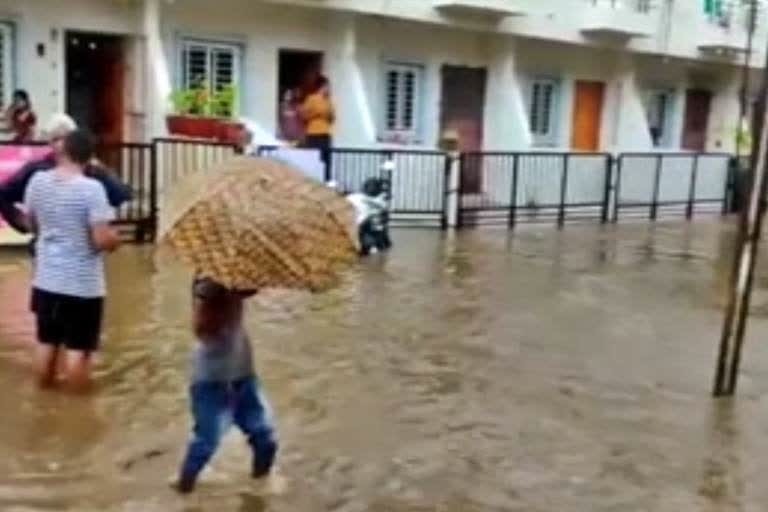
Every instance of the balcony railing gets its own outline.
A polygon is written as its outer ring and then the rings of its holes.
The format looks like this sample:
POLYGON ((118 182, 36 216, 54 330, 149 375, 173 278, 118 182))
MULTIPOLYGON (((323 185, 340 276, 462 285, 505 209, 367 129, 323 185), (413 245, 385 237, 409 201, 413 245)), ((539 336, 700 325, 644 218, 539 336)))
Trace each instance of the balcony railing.
POLYGON ((649 13, 654 8, 655 0, 585 0, 595 7, 600 7, 629 10, 634 12, 645 13, 649 13))
POLYGON ((765 13, 766 4, 766 0, 723 0, 722 3, 716 4, 716 8, 713 7, 710 11, 705 13, 710 22, 726 29, 737 28, 742 28, 748 31, 752 25, 759 26, 765 13))

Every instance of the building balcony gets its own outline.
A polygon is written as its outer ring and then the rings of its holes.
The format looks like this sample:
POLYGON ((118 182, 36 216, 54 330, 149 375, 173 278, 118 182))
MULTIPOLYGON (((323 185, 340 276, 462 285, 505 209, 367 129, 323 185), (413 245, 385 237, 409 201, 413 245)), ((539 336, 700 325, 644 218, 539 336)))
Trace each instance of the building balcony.
POLYGON ((758 0, 737 2, 728 2, 721 4, 718 10, 708 13, 706 22, 698 32, 697 44, 699 52, 705 56, 732 59, 743 56, 747 51, 750 30, 758 31, 764 35, 764 9, 758 0))
POLYGON ((581 29, 582 34, 591 38, 604 38, 624 40, 639 37, 652 37, 656 31, 658 18, 655 14, 655 4, 653 0, 584 0, 587 4, 582 16, 581 29))
POLYGON ((433 7, 444 13, 454 15, 463 15, 482 16, 500 18, 511 16, 518 16, 526 14, 527 6, 526 1, 510 0, 432 0, 433 7))

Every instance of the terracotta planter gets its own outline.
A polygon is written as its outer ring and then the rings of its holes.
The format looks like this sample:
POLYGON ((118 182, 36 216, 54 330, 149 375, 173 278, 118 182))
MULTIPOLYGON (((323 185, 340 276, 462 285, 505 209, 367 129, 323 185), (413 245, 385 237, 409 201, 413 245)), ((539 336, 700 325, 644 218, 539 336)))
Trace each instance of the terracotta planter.
POLYGON ((239 144, 242 142, 245 129, 244 125, 238 122, 223 120, 219 120, 217 139, 221 142, 233 144, 239 144))
POLYGON ((211 139, 217 139, 219 135, 219 128, 220 120, 215 118, 198 116, 169 115, 166 119, 169 133, 173 135, 177 135, 194 138, 211 139))

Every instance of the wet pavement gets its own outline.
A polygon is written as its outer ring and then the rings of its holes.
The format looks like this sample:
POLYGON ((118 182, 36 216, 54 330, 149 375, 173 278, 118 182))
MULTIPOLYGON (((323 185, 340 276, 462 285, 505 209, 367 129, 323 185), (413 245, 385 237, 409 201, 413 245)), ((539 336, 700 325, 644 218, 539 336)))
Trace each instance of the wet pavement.
POLYGON ((33 333, 25 312, 27 265, 23 253, 0 255, 0 506, 2 512, 57 511, 282 512, 286 511, 469 512, 481 511, 568 512, 758 512, 768 503, 764 449, 768 440, 768 301, 768 265, 761 265, 739 399, 715 403, 709 396, 728 274, 732 226, 703 223, 606 227, 528 228, 511 237, 504 231, 468 231, 455 238, 429 231, 399 231, 396 250, 386 258, 373 257, 352 273, 343 287, 322 297, 270 292, 252 302, 248 315, 259 370, 276 411, 282 446, 279 472, 288 484, 281 490, 261 488, 247 478, 248 454, 239 433, 231 432, 195 496, 180 499, 167 488, 188 437, 185 385, 189 314, 188 274, 168 259, 154 257, 151 248, 128 247, 110 259, 106 340, 97 373, 98 391, 87 398, 40 392, 33 387, 29 365, 33 333))

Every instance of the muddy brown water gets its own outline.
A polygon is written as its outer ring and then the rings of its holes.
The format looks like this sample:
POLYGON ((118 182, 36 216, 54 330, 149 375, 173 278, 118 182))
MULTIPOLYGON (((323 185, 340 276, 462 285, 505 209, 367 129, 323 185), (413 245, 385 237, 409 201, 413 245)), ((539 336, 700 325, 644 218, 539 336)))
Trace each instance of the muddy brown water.
POLYGON ((279 492, 258 486, 247 478, 248 454, 240 435, 232 431, 194 497, 180 498, 167 489, 188 435, 185 389, 189 343, 188 273, 146 248, 129 247, 110 258, 107 330, 97 373, 98 391, 87 398, 40 392, 31 383, 29 364, 33 333, 25 315, 28 267, 23 253, 0 255, 0 512, 62 511, 215 512, 310 511, 453 512, 764 511, 768 502, 765 448, 768 437, 768 353, 763 339, 768 332, 768 269, 760 272, 739 400, 714 402, 709 396, 733 231, 730 225, 704 222, 688 225, 548 228, 522 230, 512 237, 503 231, 471 231, 449 239, 434 231, 398 232, 396 250, 386 258, 372 258, 353 271, 342 288, 321 297, 269 292, 249 305, 248 324, 255 340, 257 365, 276 412, 282 446, 279 471, 288 485, 279 492))

